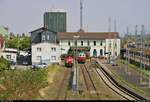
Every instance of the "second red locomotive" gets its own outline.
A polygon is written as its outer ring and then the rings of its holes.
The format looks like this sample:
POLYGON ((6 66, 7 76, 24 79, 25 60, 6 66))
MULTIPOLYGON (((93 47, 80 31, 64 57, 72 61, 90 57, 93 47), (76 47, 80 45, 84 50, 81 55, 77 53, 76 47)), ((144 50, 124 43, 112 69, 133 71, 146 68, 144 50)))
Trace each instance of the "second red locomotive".
POLYGON ((86 61, 86 54, 84 52, 80 52, 78 55, 77 59, 78 61, 78 63, 85 63, 86 61))

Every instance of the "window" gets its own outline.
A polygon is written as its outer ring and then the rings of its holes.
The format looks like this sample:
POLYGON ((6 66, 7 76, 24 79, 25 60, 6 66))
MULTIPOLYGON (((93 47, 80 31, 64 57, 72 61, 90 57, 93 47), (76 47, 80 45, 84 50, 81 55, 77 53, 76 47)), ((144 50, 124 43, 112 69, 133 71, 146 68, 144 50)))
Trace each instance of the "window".
POLYGON ((96 46, 96 41, 94 41, 94 46, 96 46))
POLYGON ((90 41, 89 42, 88 40, 87 45, 90 46, 90 41))
POLYGON ((42 35, 42 41, 45 41, 45 35, 42 35))
POLYGON ((70 41, 68 41, 68 46, 70 46, 70 41))
POLYGON ((83 46, 83 41, 81 41, 81 46, 83 46))
POLYGON ((57 48, 53 47, 52 46, 51 51, 56 51, 56 49, 57 48))
POLYGON ((77 41, 75 41, 75 46, 77 46, 77 41))
POLYGON ((41 52, 41 48, 37 48, 37 52, 41 52))
POLYGON ((37 60, 40 60, 41 62, 41 56, 37 56, 37 60))
POLYGON ((101 41, 100 43, 101 47, 103 45, 103 41, 101 41))
POLYGON ((56 56, 51 56, 51 60, 56 60, 56 56))
POLYGON ((49 40, 49 35, 47 35, 47 40, 49 40))
POLYGON ((101 48, 100 50, 100 56, 104 55, 103 54, 103 50, 101 48))

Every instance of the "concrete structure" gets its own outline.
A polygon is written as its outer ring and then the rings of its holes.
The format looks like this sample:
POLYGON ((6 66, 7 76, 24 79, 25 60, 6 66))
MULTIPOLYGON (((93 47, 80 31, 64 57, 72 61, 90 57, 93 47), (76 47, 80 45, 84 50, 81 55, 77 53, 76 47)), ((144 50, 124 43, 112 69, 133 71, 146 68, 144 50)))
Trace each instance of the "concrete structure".
POLYGON ((35 30, 29 33, 31 33, 31 44, 43 43, 44 42, 52 43, 56 43, 57 39, 57 35, 56 32, 53 31, 44 27, 42 27, 40 28, 35 30))
POLYGON ((61 49, 65 49, 61 51, 61 54, 67 54, 70 48, 76 47, 74 46, 77 44, 78 49, 89 49, 90 56, 94 56, 99 57, 97 56, 109 57, 109 55, 104 53, 110 52, 110 56, 116 56, 120 55, 120 41, 119 34, 116 32, 84 32, 82 29, 78 32, 62 32, 58 33, 59 44, 61 48, 61 49), (77 41, 76 43, 74 39, 74 38, 72 37, 76 35, 79 35, 80 36, 77 41))
POLYGON ((2 57, 10 61, 12 61, 16 63, 17 61, 17 54, 18 50, 17 49, 9 48, 4 48, 3 52, 0 53, 0 57, 2 57))
POLYGON ((32 47, 32 64, 45 63, 49 64, 56 63, 60 63, 60 56, 61 52, 60 54, 60 49, 59 45, 54 44, 45 42, 42 43, 37 44, 33 44, 32 47))
POLYGON ((44 13, 44 27, 48 27, 47 28, 56 32, 66 32, 66 27, 67 25, 66 20, 67 18, 66 11, 62 9, 52 9, 51 11, 47 12, 44 13))

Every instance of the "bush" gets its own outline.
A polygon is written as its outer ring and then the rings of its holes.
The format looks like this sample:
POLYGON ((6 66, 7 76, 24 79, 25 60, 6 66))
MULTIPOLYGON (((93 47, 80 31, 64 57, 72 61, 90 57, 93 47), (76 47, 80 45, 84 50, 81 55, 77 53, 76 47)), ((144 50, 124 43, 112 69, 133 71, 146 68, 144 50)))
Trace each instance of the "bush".
POLYGON ((7 60, 3 58, 0 58, 0 71, 9 69, 10 67, 10 61, 7 60))
POLYGON ((40 89, 47 86, 48 85, 47 80, 47 73, 45 69, 42 69, 38 70, 26 70, 22 71, 16 70, 9 70, 2 72, 0 72, 0 85, 6 88, 1 89, 1 86, 0 89, 0 99, 6 99, 11 100, 20 99, 18 100, 25 99, 33 99, 35 98, 40 94, 38 93, 39 89, 40 89))

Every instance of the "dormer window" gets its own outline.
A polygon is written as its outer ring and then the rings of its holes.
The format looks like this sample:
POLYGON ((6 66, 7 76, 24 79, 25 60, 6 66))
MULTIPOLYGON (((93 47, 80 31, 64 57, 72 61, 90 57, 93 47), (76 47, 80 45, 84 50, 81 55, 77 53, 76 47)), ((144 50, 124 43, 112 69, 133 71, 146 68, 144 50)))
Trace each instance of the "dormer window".
POLYGON ((42 35, 42 41, 45 41, 45 35, 42 35))

